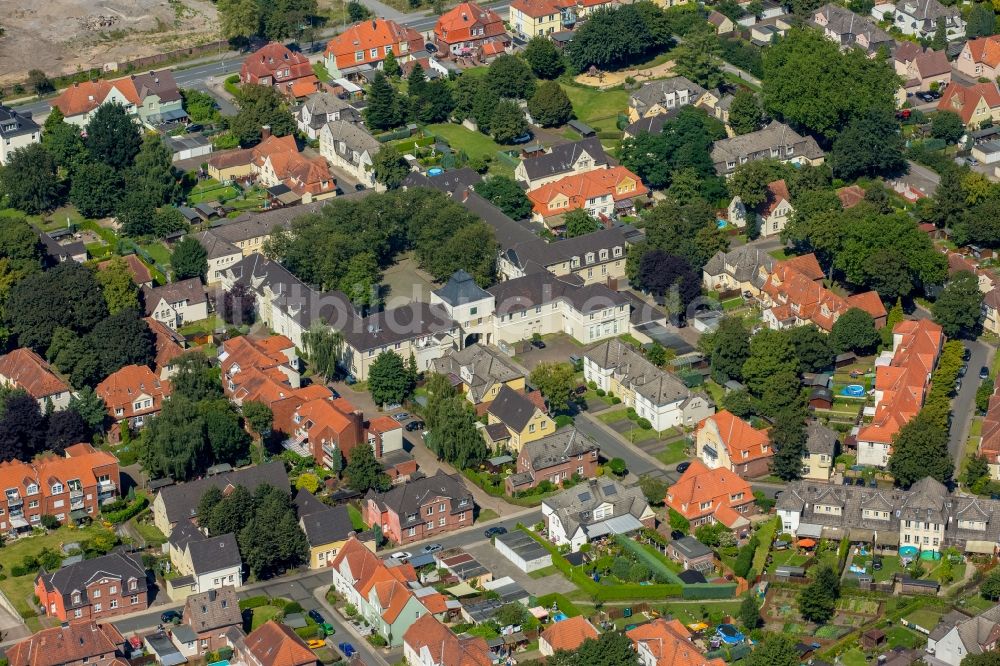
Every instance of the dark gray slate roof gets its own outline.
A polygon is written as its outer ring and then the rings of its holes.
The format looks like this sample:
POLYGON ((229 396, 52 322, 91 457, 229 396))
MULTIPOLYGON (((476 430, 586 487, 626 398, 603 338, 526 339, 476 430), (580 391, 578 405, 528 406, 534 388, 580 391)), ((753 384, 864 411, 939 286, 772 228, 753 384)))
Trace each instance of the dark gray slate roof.
POLYGON ((695 537, 688 535, 672 542, 673 547, 687 559, 693 559, 712 554, 712 550, 700 542, 695 537))
POLYGON ((524 169, 529 179, 533 181, 539 179, 569 173, 578 159, 585 154, 590 156, 596 165, 603 166, 608 165, 608 159, 598 138, 593 136, 579 141, 555 146, 548 152, 540 156, 523 160, 524 169))
POLYGON ((299 490, 294 500, 302 528, 310 546, 318 546, 346 539, 354 530, 346 505, 329 506, 323 503, 306 490, 299 490))
POLYGON ((533 402, 520 393, 505 385, 498 393, 494 401, 490 404, 488 412, 497 418, 515 432, 521 432, 527 425, 538 408, 533 402))
POLYGON ((32 113, 19 112, 7 106, 0 105, 0 138, 8 139, 13 137, 36 132, 40 132, 40 127, 32 118, 32 113))
POLYGON ((198 504, 205 491, 213 487, 223 490, 242 485, 252 492, 260 485, 267 483, 283 491, 290 492, 288 477, 282 461, 273 461, 264 464, 210 477, 200 479, 186 483, 166 487, 160 490, 159 497, 163 503, 168 520, 173 524, 195 517, 198 504))
POLYGON ((664 125, 670 120, 677 115, 677 109, 672 109, 667 113, 654 116, 641 118, 627 126, 624 131, 626 135, 634 137, 643 132, 651 134, 660 134, 663 130, 664 125))
POLYGON ((584 314, 612 307, 626 307, 630 304, 625 297, 603 285, 598 283, 580 286, 546 272, 536 272, 511 280, 504 281, 487 290, 495 297, 496 315, 505 315, 554 302, 560 299, 570 302, 576 310, 584 314))
POLYGON ((537 471, 563 463, 577 456, 600 449, 596 443, 573 427, 568 427, 561 430, 552 435, 524 444, 521 455, 527 457, 533 470, 537 471))
POLYGON ((157 287, 142 287, 142 293, 146 316, 151 316, 162 299, 170 303, 177 303, 186 300, 189 305, 201 303, 207 301, 207 293, 199 278, 195 277, 157 287))
POLYGON ((442 287, 434 291, 437 296, 450 305, 455 306, 482 300, 491 296, 487 291, 478 286, 473 277, 464 270, 460 269, 454 273, 442 287))
POLYGON ((139 556, 119 551, 115 551, 109 554, 62 568, 50 574, 41 569, 36 580, 41 579, 46 589, 50 591, 58 591, 63 597, 65 609, 75 608, 89 605, 87 586, 99 578, 112 578, 121 580, 124 587, 132 577, 136 580, 138 592, 146 591, 147 587, 146 573, 139 556), (75 590, 80 593, 80 603, 72 604, 72 594, 75 590))
POLYGON ((194 572, 201 575, 241 565, 242 562, 235 537, 232 533, 190 542, 187 547, 190 553, 190 558, 194 572))
POLYGON ((191 595, 186 599, 183 613, 184 623, 197 633, 202 633, 232 626, 241 626, 242 618, 235 589, 232 585, 191 595))
POLYGON ((451 510, 453 514, 472 510, 474 503, 473 497, 458 475, 450 475, 439 469, 435 475, 398 485, 381 494, 370 490, 365 499, 373 500, 382 508, 390 510, 398 515, 401 527, 407 527, 411 524, 419 524, 425 519, 419 515, 420 507, 438 497, 451 498, 451 510), (417 513, 414 520, 408 521, 407 516, 417 513))
POLYGON ((182 97, 171 70, 167 69, 152 71, 144 74, 132 75, 132 80, 139 95, 144 100, 147 96, 154 95, 159 97, 161 102, 182 100, 182 97))
POLYGON ((815 421, 811 421, 807 427, 807 438, 806 447, 810 454, 825 454, 830 456, 834 455, 838 438, 837 432, 815 421))

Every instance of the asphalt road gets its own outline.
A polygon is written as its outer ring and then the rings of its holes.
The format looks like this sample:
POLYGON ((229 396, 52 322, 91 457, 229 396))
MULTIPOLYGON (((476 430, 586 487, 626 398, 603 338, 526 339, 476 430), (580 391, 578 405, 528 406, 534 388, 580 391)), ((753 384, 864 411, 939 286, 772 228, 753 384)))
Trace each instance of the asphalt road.
POLYGON ((984 366, 990 367, 993 350, 989 345, 980 341, 963 341, 964 346, 971 351, 971 358, 968 365, 968 371, 963 380, 961 389, 952 401, 952 418, 949 435, 949 451, 952 455, 955 462, 955 471, 956 477, 960 473, 965 444, 968 439, 972 419, 975 413, 975 394, 982 381, 978 377, 979 369, 984 366))

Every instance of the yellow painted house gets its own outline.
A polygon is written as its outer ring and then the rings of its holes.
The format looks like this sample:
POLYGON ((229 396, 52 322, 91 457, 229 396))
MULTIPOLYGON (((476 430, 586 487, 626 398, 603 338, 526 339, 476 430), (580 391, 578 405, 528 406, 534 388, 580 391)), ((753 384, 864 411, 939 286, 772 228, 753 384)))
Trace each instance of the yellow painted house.
POLYGON ((509 7, 509 21, 513 33, 526 40, 539 36, 547 36, 564 29, 562 21, 563 12, 559 4, 553 0, 515 0, 509 7))
MULTIPOLYGON (((308 565, 313 569, 321 569, 330 566, 339 552, 346 544, 351 536, 356 533, 346 505, 331 506, 326 505, 306 490, 299 490, 296 495, 294 501, 298 509, 299 524, 306 537, 310 552, 308 565)), ((374 553, 377 545, 372 535, 368 533, 360 537, 360 542, 374 553)))
POLYGON ((526 389, 525 375, 498 353, 477 343, 460 350, 452 350, 444 356, 432 361, 434 372, 452 377, 459 383, 458 388, 474 406, 493 402, 504 386, 511 388, 516 392, 522 392, 526 389))
POLYGON ((496 398, 490 405, 488 412, 488 424, 503 424, 510 433, 509 446, 515 453, 519 453, 525 444, 555 433, 556 424, 536 402, 504 385, 499 391, 496 398))

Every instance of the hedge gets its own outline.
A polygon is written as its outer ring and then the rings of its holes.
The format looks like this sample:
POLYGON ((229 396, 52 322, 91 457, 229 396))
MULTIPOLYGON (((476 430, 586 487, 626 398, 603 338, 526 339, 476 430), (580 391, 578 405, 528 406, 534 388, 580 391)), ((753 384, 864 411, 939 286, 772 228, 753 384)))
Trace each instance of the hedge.
POLYGON ((139 498, 128 507, 119 511, 105 512, 102 515, 105 520, 114 524, 120 524, 134 517, 147 508, 149 501, 146 496, 139 496, 139 498))
POLYGON ((683 586, 682 595, 684 599, 694 600, 715 599, 730 599, 734 597, 737 587, 735 583, 716 584, 714 583, 696 583, 694 584, 688 584, 683 586))
POLYGON ((569 617, 575 617, 583 614, 580 609, 562 594, 558 593, 551 593, 546 595, 541 596, 536 599, 536 604, 545 608, 552 608, 553 604, 557 605, 560 611, 569 617))
POLYGON ((615 539, 623 548, 631 553, 641 562, 648 566, 651 571, 658 577, 675 584, 683 584, 683 582, 672 569, 671 569, 658 557, 635 541, 621 534, 616 534, 615 539))
POLYGON ((263 606, 268 605, 270 599, 265 595, 261 595, 257 596, 251 597, 239 601, 239 608, 242 610, 254 609, 263 606))

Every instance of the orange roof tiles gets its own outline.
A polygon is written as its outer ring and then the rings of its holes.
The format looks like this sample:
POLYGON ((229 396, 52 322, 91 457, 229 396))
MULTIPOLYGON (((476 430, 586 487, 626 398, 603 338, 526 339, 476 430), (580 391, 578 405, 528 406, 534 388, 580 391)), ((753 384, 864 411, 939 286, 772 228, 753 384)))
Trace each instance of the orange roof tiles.
POLYGON ((595 627, 583 616, 577 616, 553 623, 540 634, 540 640, 544 640, 555 650, 576 650, 586 639, 597 639, 599 634, 595 627))
POLYGON ((626 636, 631 639, 638 652, 641 644, 655 660, 655 666, 723 666, 725 662, 721 659, 707 659, 692 642, 690 633, 678 619, 667 621, 661 617, 626 632, 626 636))
POLYGON ((992 35, 968 41, 966 45, 970 52, 973 62, 977 63, 981 63, 994 68, 1000 65, 1000 35, 992 35))
POLYGON ((45 398, 69 391, 69 386, 54 374, 49 364, 33 351, 27 348, 18 348, 0 357, 0 378, 24 391, 37 400, 41 400, 45 398))
POLYGON ((277 42, 271 42, 249 56, 245 59, 241 69, 241 77, 244 82, 253 83, 259 83, 261 79, 270 78, 274 85, 288 83, 304 78, 316 78, 308 58, 302 54, 292 51, 282 44, 277 42))
MULTIPOLYGON (((138 285, 148 284, 152 282, 152 277, 149 270, 141 260, 134 254, 129 254, 123 258, 134 283, 138 285)), ((100 262, 97 267, 101 271, 109 269, 114 259, 100 262)))
POLYGON ((388 416, 381 415, 371 419, 368 424, 368 431, 379 434, 402 428, 401 424, 388 416))
POLYGON ((478 41, 491 39, 498 36, 506 34, 503 22, 499 15, 490 9, 485 9, 474 3, 468 2, 462 2, 439 18, 435 26, 434 32, 438 41, 450 45, 473 40, 478 41), (473 34, 473 28, 477 29, 477 33, 473 34))
POLYGON ((90 81, 76 83, 66 89, 52 102, 52 106, 59 108, 65 117, 69 117, 88 113, 99 107, 106 100, 113 90, 117 90, 120 95, 131 103, 137 105, 142 102, 131 77, 124 78, 110 81, 106 80, 90 81))
POLYGON ((380 62, 385 56, 385 47, 390 46, 397 57, 406 52, 420 51, 423 47, 423 39, 419 32, 390 20, 379 18, 356 23, 329 41, 325 51, 327 57, 334 56, 338 67, 371 62, 380 62), (362 54, 362 60, 355 59, 358 52, 362 54), (371 56, 372 48, 376 50, 375 58, 371 56), (401 46, 406 45, 405 51, 401 46))
POLYGON ((722 443, 726 448, 733 463, 740 462, 744 463, 766 457, 773 457, 773 452, 770 448, 767 431, 754 429, 750 424, 736 416, 727 410, 723 410, 701 421, 698 426, 698 432, 713 423, 718 430, 722 443))
POLYGON ((173 360, 184 353, 184 349, 177 340, 184 340, 180 335, 152 317, 143 318, 155 337, 155 364, 157 372, 161 372, 167 366, 171 364, 173 360))
POLYGON ((161 408, 163 399, 170 395, 170 382, 159 379, 147 366, 129 365, 120 369, 98 384, 95 390, 107 406, 109 415, 118 420, 140 415, 158 412, 161 408), (135 409, 135 400, 143 395, 150 396, 151 404, 135 409))
POLYGON ((690 520, 714 513, 715 518, 730 527, 740 514, 732 508, 754 502, 750 484, 728 469, 722 468, 711 470, 700 460, 695 459, 677 482, 668 488, 666 500, 666 504, 690 520), (710 503, 708 507, 703 509, 701 504, 710 503))
POLYGON ((489 666, 493 663, 487 643, 482 637, 458 637, 432 615, 428 614, 421 617, 408 628, 403 637, 404 643, 419 655, 425 648, 429 653, 433 663, 438 664, 469 666, 489 666))
POLYGON ((621 165, 606 169, 600 169, 578 174, 570 175, 527 192, 527 196, 532 202, 535 213, 545 217, 557 215, 576 209, 584 208, 589 200, 599 197, 610 195, 615 202, 647 194, 648 190, 637 176, 621 165), (552 207, 551 203, 561 197, 565 197, 564 205, 552 207), (634 185, 627 185, 630 180, 634 185))
POLYGON ((561 8, 559 3, 554 0, 515 0, 510 4, 510 9, 516 10, 525 15, 536 19, 555 14, 557 15, 561 13, 561 8))
POLYGON ((866 194, 864 189, 857 185, 851 185, 840 188, 836 190, 837 195, 841 202, 842 206, 845 210, 852 208, 864 200, 866 194))
POLYGON ((311 651, 303 640, 289 627, 274 620, 270 620, 247 635, 244 641, 246 648, 257 660, 261 666, 305 666, 317 663, 316 654, 311 651))
POLYGON ((315 195, 336 190, 336 182, 330 172, 326 160, 319 156, 309 158, 299 152, 293 135, 278 137, 270 135, 252 150, 252 164, 260 170, 269 164, 276 178, 292 190, 300 194, 308 192, 315 195))
MULTIPOLYGON (((42 630, 9 648, 6 655, 10 666, 56 666, 62 664, 90 661, 111 664, 115 662, 103 662, 102 658, 107 656, 115 657, 118 650, 124 643, 124 637, 113 624, 98 624, 91 622, 78 622, 67 625, 42 630)), ((117 663, 127 663, 118 658, 117 663)))
POLYGON ((767 199, 766 204, 761 214, 763 218, 770 216, 775 209, 779 206, 782 201, 790 202, 791 198, 785 180, 781 179, 776 181, 770 182, 767 186, 767 199))
POLYGON ((937 110, 954 112, 967 124, 971 122, 972 117, 981 100, 985 100, 986 105, 992 110, 1000 107, 1000 92, 996 83, 990 82, 973 84, 968 87, 952 81, 946 88, 937 106, 937 110))

